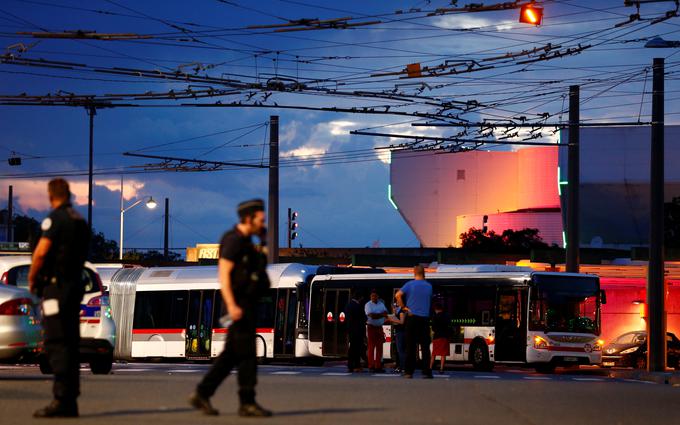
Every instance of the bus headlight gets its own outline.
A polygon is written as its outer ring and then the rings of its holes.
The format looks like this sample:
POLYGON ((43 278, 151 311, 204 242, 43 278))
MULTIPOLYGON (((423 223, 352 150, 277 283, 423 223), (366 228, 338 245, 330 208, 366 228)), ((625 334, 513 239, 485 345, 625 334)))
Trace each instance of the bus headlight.
POLYGON ((594 350, 592 351, 601 351, 603 346, 604 346, 604 340, 600 339, 598 339, 593 345, 592 349, 594 350))
POLYGON ((538 335, 534 337, 534 348, 537 349, 548 349, 549 344, 547 340, 538 335))

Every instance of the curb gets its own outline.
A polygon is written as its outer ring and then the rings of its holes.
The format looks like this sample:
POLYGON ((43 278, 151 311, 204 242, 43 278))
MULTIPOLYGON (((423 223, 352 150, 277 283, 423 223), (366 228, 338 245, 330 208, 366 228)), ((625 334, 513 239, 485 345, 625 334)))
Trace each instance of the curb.
POLYGON ((676 386, 680 386, 680 373, 675 372, 656 372, 638 371, 632 370, 634 371, 610 371, 608 375, 610 378, 627 379, 648 382, 653 382, 659 384, 663 384, 676 386))

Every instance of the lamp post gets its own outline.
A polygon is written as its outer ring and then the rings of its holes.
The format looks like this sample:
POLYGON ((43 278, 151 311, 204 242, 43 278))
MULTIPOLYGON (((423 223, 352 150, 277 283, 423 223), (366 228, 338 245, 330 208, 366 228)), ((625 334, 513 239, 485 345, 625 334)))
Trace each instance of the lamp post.
POLYGON ((123 180, 121 176, 121 188, 120 211, 120 227, 119 250, 119 260, 123 259, 124 228, 124 213, 128 211, 146 200, 145 206, 149 209, 154 209, 157 205, 156 201, 150 196, 146 196, 136 201, 127 207, 124 207, 123 186, 123 180))

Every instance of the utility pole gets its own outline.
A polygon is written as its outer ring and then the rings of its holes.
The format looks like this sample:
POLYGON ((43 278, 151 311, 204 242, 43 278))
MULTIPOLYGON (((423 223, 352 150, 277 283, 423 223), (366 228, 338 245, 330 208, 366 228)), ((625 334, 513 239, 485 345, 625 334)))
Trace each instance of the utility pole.
POLYGON ((93 190, 93 155, 94 133, 93 127, 94 125, 94 117, 96 114, 96 107, 92 106, 88 106, 87 109, 89 117, 89 161, 88 184, 88 222, 91 233, 93 226, 92 219, 93 190))
POLYGON ((9 185, 8 201, 7 216, 7 225, 6 238, 7 242, 14 242, 13 238, 14 234, 13 229, 13 186, 9 185))
POLYGON ((580 136, 579 85, 571 85, 569 91, 569 105, 568 160, 568 182, 567 197, 566 220, 566 272, 578 273, 580 260, 579 255, 580 241, 579 234, 579 217, 580 213, 579 208, 580 176, 580 136))
POLYGON ((123 260, 124 224, 124 192, 123 175, 121 175, 120 182, 120 206, 119 213, 120 211, 119 245, 119 260, 123 260))
POLYGON ((650 238, 647 295, 648 316, 647 321, 648 360, 647 364, 649 372, 664 372, 666 367, 666 328, 664 258, 664 186, 665 182, 664 173, 664 58, 654 58, 653 63, 652 123, 651 128, 650 187, 650 238))
POLYGON ((267 236, 268 254, 268 262, 271 264, 279 262, 279 117, 274 115, 270 117, 270 138, 269 161, 269 179, 268 202, 268 213, 269 227, 267 236))
POLYGON ((169 198, 165 198, 165 204, 164 227, 164 257, 167 262, 169 255, 169 247, 168 243, 169 237, 168 238, 169 232, 169 198))

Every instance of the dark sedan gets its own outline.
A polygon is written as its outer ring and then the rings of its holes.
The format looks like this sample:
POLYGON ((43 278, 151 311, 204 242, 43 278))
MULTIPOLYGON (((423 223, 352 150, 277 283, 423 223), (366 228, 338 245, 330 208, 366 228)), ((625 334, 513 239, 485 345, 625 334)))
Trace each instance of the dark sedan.
MULTIPOLYGON (((646 331, 635 331, 623 334, 607 345, 603 348, 602 365, 605 367, 630 367, 642 369, 646 369, 647 357, 647 335, 646 331)), ((672 333, 667 333, 667 365, 676 369, 680 369, 680 340, 672 333)))

